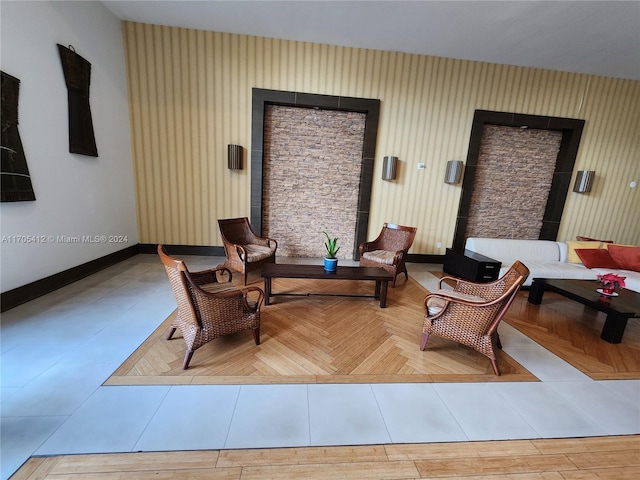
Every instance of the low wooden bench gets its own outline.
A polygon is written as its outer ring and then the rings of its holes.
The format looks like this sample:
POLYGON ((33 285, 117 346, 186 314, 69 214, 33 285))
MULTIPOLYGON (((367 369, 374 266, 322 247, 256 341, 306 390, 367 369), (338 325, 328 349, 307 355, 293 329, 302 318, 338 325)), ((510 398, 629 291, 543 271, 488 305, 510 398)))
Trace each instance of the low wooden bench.
MULTIPOLYGON (((280 264, 267 264, 263 266, 261 274, 264 280, 265 305, 270 305, 270 296, 283 295, 297 295, 292 293, 284 294, 272 293, 272 278, 281 278, 315 279, 332 280, 368 280, 375 281, 375 289, 374 296, 337 294, 330 294, 333 296, 355 296, 379 299, 380 308, 385 308, 386 306, 388 283, 393 280, 393 276, 382 268, 374 267, 338 266, 335 272, 327 272, 322 265, 280 264)), ((307 294, 296 294, 298 295, 315 295, 310 293, 307 294)), ((328 295, 326 294, 316 294, 317 295, 328 295)))

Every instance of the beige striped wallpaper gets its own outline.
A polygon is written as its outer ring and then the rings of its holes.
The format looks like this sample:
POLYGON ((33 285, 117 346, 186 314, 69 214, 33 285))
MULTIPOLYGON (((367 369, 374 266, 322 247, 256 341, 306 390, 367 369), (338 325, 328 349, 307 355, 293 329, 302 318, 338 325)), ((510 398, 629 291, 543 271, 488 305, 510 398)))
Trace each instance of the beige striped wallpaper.
POLYGON ((123 21, 140 242, 192 245, 221 245, 216 219, 250 215, 250 158, 246 158, 244 171, 226 169, 226 149, 229 142, 251 148, 251 88, 256 88, 381 99, 381 108, 371 209, 369 237, 375 236, 384 222, 418 226, 418 234, 410 253, 441 254, 452 243, 462 187, 443 183, 447 160, 458 159, 465 162, 474 110, 479 109, 586 119, 575 170, 596 170, 596 177, 591 194, 569 193, 558 239, 572 239, 577 235, 612 238, 621 243, 640 244, 640 186, 633 189, 628 186, 633 179, 640 184, 640 82, 635 81, 443 58, 297 42, 134 23, 123 21), (381 181, 382 158, 390 154, 400 158, 397 181, 381 181), (419 162, 427 164, 424 170, 416 169, 419 162))

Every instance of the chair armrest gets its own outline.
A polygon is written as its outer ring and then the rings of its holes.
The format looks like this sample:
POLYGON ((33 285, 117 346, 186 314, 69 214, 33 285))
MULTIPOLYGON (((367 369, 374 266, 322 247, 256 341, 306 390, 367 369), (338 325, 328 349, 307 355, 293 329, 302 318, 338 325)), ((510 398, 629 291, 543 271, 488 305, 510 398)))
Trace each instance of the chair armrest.
MULTIPOLYGON (((209 282, 209 284, 216 283, 223 284, 228 284, 229 288, 219 292, 209 292, 200 286, 206 285, 202 283, 198 284, 194 278, 192 272, 184 272, 188 283, 190 283, 194 293, 199 297, 200 301, 206 302, 211 301, 219 301, 222 299, 234 299, 241 300, 245 311, 250 313, 254 313, 260 309, 264 299, 264 292, 258 287, 252 286, 239 288, 230 282, 232 281, 224 282, 209 282), (258 295, 254 306, 250 305, 248 294, 257 293, 258 295)), ((227 268, 221 267, 212 271, 224 270, 227 268)))
POLYGON ((261 237, 256 235, 252 233, 244 244, 252 244, 264 246, 271 248, 277 249, 277 242, 275 239, 268 237, 261 237))
POLYGON ((448 280, 454 282, 454 286, 451 288, 455 289, 461 280, 460 278, 451 276, 443 276, 445 277, 441 277, 438 283, 439 289, 443 290, 443 284, 448 280))
POLYGON ((193 272, 190 271, 189 273, 194 283, 198 285, 202 285, 206 284, 219 282, 218 274, 228 274, 228 281, 232 281, 232 273, 227 267, 219 266, 214 268, 206 270, 193 272))
POLYGON ((384 250, 380 245, 379 247, 379 242, 375 240, 371 241, 365 242, 362 242, 359 246, 359 253, 361 254, 367 252, 378 250, 384 250))
MULTIPOLYGON (((444 276, 439 281, 439 288, 442 289, 443 285, 447 280, 453 282, 454 284, 452 287, 453 290, 458 291, 465 293, 471 291, 475 293, 480 292, 487 291, 491 291, 493 285, 501 280, 499 279, 496 281, 489 283, 480 283, 468 281, 458 277, 448 276, 444 276)), ((480 294, 475 296, 482 296, 482 292, 480 294)))
POLYGON ((235 260, 240 261, 238 262, 246 263, 246 259, 247 257, 245 248, 242 245, 238 244, 230 244, 228 250, 229 254, 234 256, 235 260))
POLYGON ((444 314, 450 304, 455 304, 479 307, 490 306, 494 302, 489 302, 483 298, 451 290, 438 290, 427 295, 423 301, 424 311, 429 318, 434 319, 444 314))
POLYGON ((260 309, 264 299, 264 294, 263 290, 258 287, 250 286, 239 289, 243 292, 243 302, 245 310, 254 313, 260 309), (254 305, 252 307, 249 303, 249 296, 253 293, 257 293, 257 298, 254 305))
POLYGON ((399 250, 395 252, 394 260, 394 264, 398 264, 406 254, 407 254, 408 250, 399 250))
POLYGON ((274 248, 274 250, 277 250, 277 241, 274 239, 266 237, 264 237, 267 241, 267 246, 271 248, 274 248))
POLYGON ((460 292, 451 290, 438 290, 426 296, 428 297, 436 297, 455 302, 470 305, 483 306, 481 305, 488 304, 493 303, 493 302, 481 297, 460 292))

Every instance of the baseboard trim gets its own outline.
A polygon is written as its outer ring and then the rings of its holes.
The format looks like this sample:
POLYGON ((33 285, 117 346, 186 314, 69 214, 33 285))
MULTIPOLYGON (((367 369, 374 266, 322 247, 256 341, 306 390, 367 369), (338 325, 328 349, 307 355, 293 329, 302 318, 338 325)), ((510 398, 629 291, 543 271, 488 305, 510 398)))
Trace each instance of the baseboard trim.
MULTIPOLYGON (((221 246, 199 246, 181 245, 163 244, 167 252, 172 255, 191 255, 214 256, 225 256, 224 248, 221 246)), ((157 254, 157 250, 158 244, 139 244, 139 253, 152 254, 157 254)))
POLYGON ((443 255, 437 255, 415 254, 408 254, 406 261, 410 263, 424 263, 443 264, 445 256, 443 255))
POLYGON ((74 282, 120 262, 139 253, 139 246, 135 245, 99 258, 47 277, 16 288, 0 294, 0 311, 4 312, 8 310, 56 290, 74 282))

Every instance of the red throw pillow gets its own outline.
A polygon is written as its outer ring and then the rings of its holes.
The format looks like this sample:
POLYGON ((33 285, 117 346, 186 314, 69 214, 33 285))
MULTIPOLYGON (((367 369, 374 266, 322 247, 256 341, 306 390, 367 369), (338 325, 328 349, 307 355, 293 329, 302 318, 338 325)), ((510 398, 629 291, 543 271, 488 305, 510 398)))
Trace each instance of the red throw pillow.
POLYGON ((608 250, 604 249, 576 249, 575 252, 587 268, 605 268, 618 269, 620 268, 608 250))
POLYGON ((640 247, 636 246, 628 246, 612 244, 613 245, 608 245, 607 250, 612 258, 619 266, 622 269, 640 272, 640 247))

